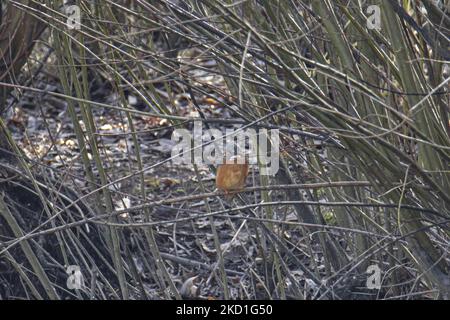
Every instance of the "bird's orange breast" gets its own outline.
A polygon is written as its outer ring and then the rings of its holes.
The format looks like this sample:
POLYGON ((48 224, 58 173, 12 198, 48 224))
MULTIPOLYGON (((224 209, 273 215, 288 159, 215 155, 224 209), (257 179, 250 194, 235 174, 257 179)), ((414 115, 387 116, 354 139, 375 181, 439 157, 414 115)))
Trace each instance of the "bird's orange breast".
POLYGON ((226 163, 219 166, 216 175, 216 187, 220 190, 227 192, 228 191, 233 191, 242 189, 245 185, 245 181, 248 174, 249 167, 247 163, 242 164, 234 163, 226 163))

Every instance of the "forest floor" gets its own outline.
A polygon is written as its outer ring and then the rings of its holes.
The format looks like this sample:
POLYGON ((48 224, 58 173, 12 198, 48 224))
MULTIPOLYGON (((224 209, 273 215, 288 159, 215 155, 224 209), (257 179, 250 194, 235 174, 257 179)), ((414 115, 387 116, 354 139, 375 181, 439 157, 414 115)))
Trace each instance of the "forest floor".
MULTIPOLYGON (((55 59, 51 54, 41 70, 34 78, 35 86, 43 92, 25 91, 13 104, 8 124, 15 140, 29 158, 36 164, 54 172, 60 181, 85 194, 89 189, 67 100, 52 94, 64 92, 53 64, 55 59)), ((214 279, 217 274, 217 253, 209 217, 202 217, 182 222, 169 222, 175 219, 198 216, 207 212, 205 207, 209 206, 212 211, 225 209, 222 196, 179 204, 175 206, 158 206, 152 213, 152 221, 168 221, 156 227, 158 247, 168 264, 171 275, 185 296, 192 297, 221 298, 223 290, 214 279)), ((142 163, 146 167, 156 164, 154 168, 144 171, 144 182, 148 200, 159 200, 215 191, 214 174, 207 165, 198 167, 198 176, 191 165, 175 165, 170 161, 164 161, 170 157, 174 143, 171 139, 173 129, 166 119, 142 114, 134 114, 131 119, 138 138, 142 163)), ((92 106, 98 137, 98 144, 101 158, 110 182, 122 180, 110 186, 116 211, 142 203, 141 183, 136 155, 128 121, 125 113, 115 109, 92 106)), ((259 294, 256 298, 268 298, 272 293, 251 278, 249 271, 263 268, 267 263, 263 248, 258 247, 256 226, 243 220, 230 217, 217 218, 213 220, 224 256, 224 264, 231 281, 229 285, 232 298, 250 298, 246 293, 251 285, 259 294)), ((191 70, 191 77, 209 94, 196 97, 199 108, 208 117, 230 118, 232 113, 225 106, 223 95, 218 93, 227 91, 222 77, 204 70, 191 70)), ((166 86, 162 83, 154 85, 165 99, 166 106, 174 115, 187 116, 200 116, 183 85, 172 83, 172 94, 164 92, 166 86)), ((310 252, 299 229, 286 228, 278 231, 290 240, 299 250, 296 254, 307 268, 313 259, 318 273, 323 271, 322 252, 310 252)), ((89 88, 92 101, 113 106, 120 106, 120 98, 100 76, 92 73, 89 88)), ((305 290, 304 297, 314 292, 314 288, 292 261, 286 261, 288 267, 294 267, 291 272, 305 290)), ((144 101, 129 91, 127 97, 128 107, 141 111, 153 111, 144 101)), ((124 222, 143 222, 143 213, 137 210, 119 215, 124 222)), ((147 279, 144 271, 145 258, 136 254, 134 261, 143 279, 147 279)), ((288 221, 295 221, 296 217, 292 211, 281 207, 278 215, 288 221)), ((149 281, 147 290, 154 293, 154 298, 164 298, 149 281)), ((194 61, 208 68, 215 68, 214 61, 194 61)), ((253 173, 246 183, 257 184, 257 174, 253 173)), ((82 130, 87 128, 79 115, 78 120, 82 130)), ((94 173, 98 174, 91 154, 89 154, 94 173)), ((81 114, 79 105, 75 105, 76 114, 81 114)), ((264 270, 259 270, 254 274, 260 274, 264 270)))

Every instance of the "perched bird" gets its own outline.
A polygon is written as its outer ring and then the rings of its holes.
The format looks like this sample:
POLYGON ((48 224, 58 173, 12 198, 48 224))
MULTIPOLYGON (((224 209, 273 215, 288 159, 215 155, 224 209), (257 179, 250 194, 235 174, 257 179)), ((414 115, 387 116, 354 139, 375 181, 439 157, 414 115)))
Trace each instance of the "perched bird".
POLYGON ((247 160, 243 161, 238 155, 237 157, 233 157, 226 161, 218 167, 216 175, 216 187, 220 190, 224 192, 226 197, 230 200, 234 195, 235 192, 241 190, 245 185, 246 178, 249 172, 249 166, 247 160))

